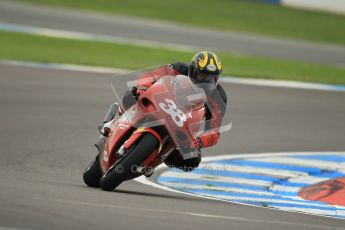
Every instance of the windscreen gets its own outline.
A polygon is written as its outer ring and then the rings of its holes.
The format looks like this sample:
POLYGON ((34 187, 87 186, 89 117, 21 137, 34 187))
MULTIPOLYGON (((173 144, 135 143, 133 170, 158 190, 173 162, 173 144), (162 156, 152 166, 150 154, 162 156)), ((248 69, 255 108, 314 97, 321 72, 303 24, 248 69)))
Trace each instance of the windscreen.
POLYGON ((182 109, 191 109, 194 107, 200 106, 206 103, 207 97, 206 99, 206 94, 203 89, 197 86, 192 82, 188 76, 182 75, 177 75, 175 79, 174 95, 176 102, 177 106, 182 109))

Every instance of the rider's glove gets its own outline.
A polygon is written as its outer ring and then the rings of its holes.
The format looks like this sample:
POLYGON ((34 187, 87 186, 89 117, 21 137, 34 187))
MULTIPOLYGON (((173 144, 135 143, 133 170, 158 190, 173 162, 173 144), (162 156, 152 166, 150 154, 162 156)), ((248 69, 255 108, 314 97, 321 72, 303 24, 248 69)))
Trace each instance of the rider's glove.
POLYGON ((202 147, 202 141, 200 137, 195 137, 197 138, 193 138, 193 142, 194 148, 198 150, 202 149, 203 145, 202 147))
POLYGON ((131 92, 133 96, 137 95, 137 87, 134 87, 134 86, 130 88, 130 92, 131 92))
POLYGON ((137 92, 136 90, 137 96, 138 96, 145 92, 148 88, 147 86, 143 85, 137 87, 137 92))

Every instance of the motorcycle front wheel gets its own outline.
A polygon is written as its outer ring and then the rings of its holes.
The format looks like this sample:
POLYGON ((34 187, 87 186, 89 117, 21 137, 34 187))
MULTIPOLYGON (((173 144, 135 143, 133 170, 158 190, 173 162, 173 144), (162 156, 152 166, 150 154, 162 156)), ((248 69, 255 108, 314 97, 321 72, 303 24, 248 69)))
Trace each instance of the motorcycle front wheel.
POLYGON ((102 190, 107 191, 112 191, 117 187, 124 181, 133 173, 133 169, 137 166, 140 166, 157 148, 159 144, 158 140, 150 133, 144 133, 129 151, 126 155, 124 159, 123 159, 118 163, 112 166, 101 178, 99 184, 102 190))
POLYGON ((97 155, 96 157, 90 164, 86 169, 83 174, 83 177, 84 183, 90 187, 99 187, 99 183, 100 179, 102 176, 102 172, 100 166, 99 160, 99 156, 97 155))

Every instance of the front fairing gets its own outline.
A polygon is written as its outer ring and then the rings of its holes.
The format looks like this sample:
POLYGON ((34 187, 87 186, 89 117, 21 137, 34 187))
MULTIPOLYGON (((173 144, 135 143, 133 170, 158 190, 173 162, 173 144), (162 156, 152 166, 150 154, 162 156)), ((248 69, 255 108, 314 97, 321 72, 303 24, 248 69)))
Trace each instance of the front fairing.
POLYGON ((117 151, 117 150, 129 136, 133 132, 134 128, 134 124, 139 122, 143 118, 142 114, 138 110, 138 106, 134 105, 123 114, 117 119, 113 121, 110 128, 110 132, 106 139, 104 151, 100 155, 100 161, 102 168, 104 172, 108 170, 111 165, 113 164, 116 159, 113 153, 117 151))

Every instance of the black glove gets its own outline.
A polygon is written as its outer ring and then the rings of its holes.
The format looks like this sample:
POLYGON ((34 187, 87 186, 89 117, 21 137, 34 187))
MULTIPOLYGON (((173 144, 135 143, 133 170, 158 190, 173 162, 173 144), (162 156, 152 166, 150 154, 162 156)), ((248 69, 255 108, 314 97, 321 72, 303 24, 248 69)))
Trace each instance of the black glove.
POLYGON ((131 86, 130 91, 135 99, 137 100, 137 99, 139 95, 138 94, 137 87, 132 87, 131 86))

